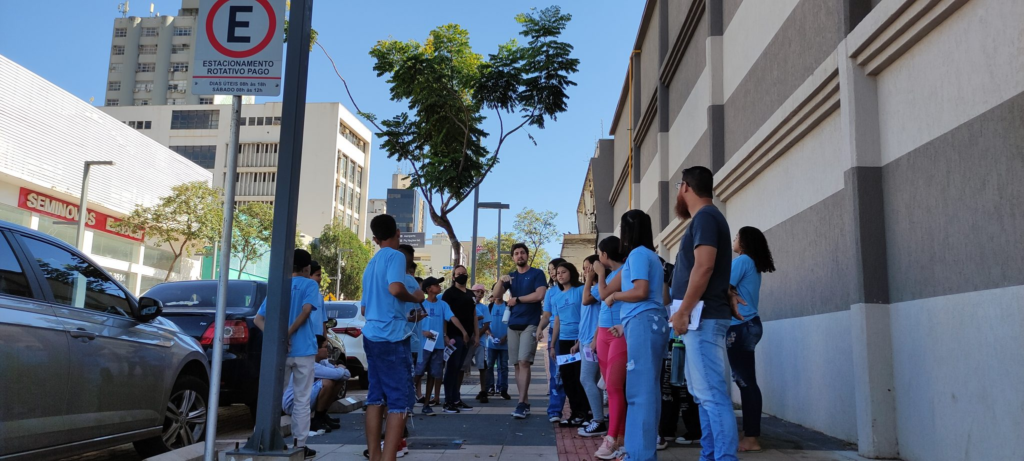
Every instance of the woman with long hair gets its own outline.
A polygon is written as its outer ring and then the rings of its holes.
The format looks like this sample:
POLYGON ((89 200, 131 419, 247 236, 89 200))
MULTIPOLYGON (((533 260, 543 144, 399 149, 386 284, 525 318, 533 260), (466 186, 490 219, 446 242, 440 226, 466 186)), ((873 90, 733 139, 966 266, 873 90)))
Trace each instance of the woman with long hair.
MULTIPOLYGON (((557 351, 553 349, 550 353, 550 357, 553 361, 556 355, 569 355, 578 349, 579 329, 583 290, 583 286, 577 268, 569 262, 561 262, 556 269, 556 280, 560 293, 553 297, 552 317, 554 321, 552 340, 557 346, 557 351)), ((571 415, 566 422, 571 425, 580 426, 589 420, 590 406, 580 380, 581 363, 577 361, 561 365, 559 371, 566 396, 570 404, 571 415)))
POLYGON ((593 417, 586 425, 578 430, 579 435, 588 437, 604 435, 607 431, 607 426, 603 409, 603 393, 598 385, 601 375, 599 364, 596 352, 596 334, 601 304, 591 293, 596 283, 596 276, 593 268, 595 264, 599 264, 598 255, 594 254, 586 257, 583 264, 584 278, 586 282, 584 287, 580 319, 578 349, 582 355, 580 380, 588 400, 593 417))
POLYGON ((537 331, 539 336, 538 340, 542 342, 545 335, 548 340, 547 345, 548 351, 544 356, 547 361, 546 368, 548 379, 549 404, 546 411, 550 422, 560 422, 566 398, 562 381, 559 377, 556 361, 550 358, 550 352, 555 348, 552 333, 553 324, 550 320, 554 304, 553 298, 562 292, 557 287, 555 279, 558 265, 566 261, 562 258, 555 258, 550 261, 547 268, 549 277, 548 288, 544 296, 542 318, 537 331))
POLYGON ((650 217, 641 210, 631 210, 623 214, 620 223, 621 232, 620 241, 622 253, 628 255, 619 276, 621 289, 607 296, 606 303, 623 302, 620 312, 620 319, 624 329, 628 353, 626 389, 627 406, 625 444, 625 458, 629 460, 649 461, 656 460, 656 449, 660 439, 658 433, 661 405, 660 374, 662 357, 666 354, 669 333, 667 312, 664 306, 664 270, 660 258, 654 251, 652 226, 650 217))
POLYGON ((742 425, 744 434, 739 443, 739 452, 760 452, 759 438, 762 406, 762 396, 756 379, 755 366, 755 348, 762 336, 762 324, 758 313, 759 295, 763 272, 775 272, 775 265, 766 239, 761 231, 753 227, 742 227, 738 232, 733 242, 733 251, 738 255, 732 262, 730 284, 735 287, 746 304, 738 306, 744 320, 733 319, 726 336, 727 350, 734 380, 740 391, 742 410, 742 425))
MULTIPOLYGON (((602 446, 595 452, 595 457, 606 460, 617 458, 622 445, 625 430, 626 408, 625 386, 627 355, 626 341, 622 333, 623 329, 620 320, 621 302, 606 304, 601 292, 602 286, 609 295, 620 288, 618 276, 625 258, 620 251, 620 239, 613 235, 602 240, 598 245, 599 261, 593 267, 595 281, 591 281, 592 289, 584 295, 601 303, 596 334, 596 348, 600 367, 608 396, 608 422, 602 446)), ((591 431, 589 425, 584 431, 591 431)))

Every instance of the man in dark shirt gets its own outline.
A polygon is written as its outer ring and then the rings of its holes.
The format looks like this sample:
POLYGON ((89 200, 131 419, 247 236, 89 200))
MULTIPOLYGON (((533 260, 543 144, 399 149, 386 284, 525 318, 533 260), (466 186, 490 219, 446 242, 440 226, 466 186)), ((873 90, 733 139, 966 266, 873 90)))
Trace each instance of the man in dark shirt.
POLYGON ((538 327, 541 321, 542 304, 547 288, 547 281, 543 271, 529 266, 529 251, 524 243, 516 243, 512 248, 512 256, 517 269, 501 277, 500 283, 496 284, 492 293, 493 299, 502 299, 506 292, 511 293, 507 305, 511 313, 508 323, 508 347, 509 357, 515 364, 515 373, 519 395, 519 402, 512 416, 519 419, 525 418, 530 412, 528 393, 531 377, 531 368, 536 352, 538 327))
POLYGON ((730 317, 739 313, 730 307, 731 237, 726 219, 712 202, 713 176, 709 169, 697 166, 683 170, 677 198, 676 214, 690 222, 681 240, 674 271, 671 292, 673 307, 679 309, 669 318, 675 332, 682 335, 686 347, 685 370, 688 389, 701 406, 700 416, 702 428, 711 428, 702 432, 702 458, 726 460, 736 460, 738 433, 730 395, 729 385, 725 378, 728 368, 725 336, 730 324, 730 317), (691 314, 699 303, 703 303, 698 326, 694 330, 687 332, 691 314))
POLYGON ((449 321, 446 327, 448 336, 455 341, 455 352, 450 355, 447 363, 444 378, 445 399, 444 412, 449 413, 459 413, 461 409, 469 409, 473 408, 464 403, 461 398, 460 389, 462 366, 469 348, 474 344, 479 343, 479 332, 476 319, 476 303, 472 293, 467 290, 468 272, 465 266, 459 265, 453 269, 453 285, 442 294, 442 298, 450 307, 454 315, 470 334, 470 344, 463 343, 461 331, 453 323, 449 321))

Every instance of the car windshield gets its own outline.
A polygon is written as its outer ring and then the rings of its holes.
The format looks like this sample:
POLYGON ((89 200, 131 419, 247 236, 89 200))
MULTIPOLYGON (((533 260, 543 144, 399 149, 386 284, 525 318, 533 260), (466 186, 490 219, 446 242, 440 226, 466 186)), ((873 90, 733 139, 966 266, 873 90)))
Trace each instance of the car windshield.
POLYGON ((332 318, 341 320, 346 319, 353 319, 357 317, 359 310, 357 303, 344 302, 346 303, 338 302, 327 302, 325 306, 328 318, 332 318))
MULTIPOLYGON (((216 298, 218 286, 215 280, 201 283, 185 282, 178 282, 161 284, 154 287, 144 295, 160 300, 166 308, 186 308, 200 310, 212 310, 216 308, 216 298)), ((249 282, 241 282, 239 283, 229 283, 228 290, 227 307, 237 307, 252 308, 256 297, 256 284, 249 282)))

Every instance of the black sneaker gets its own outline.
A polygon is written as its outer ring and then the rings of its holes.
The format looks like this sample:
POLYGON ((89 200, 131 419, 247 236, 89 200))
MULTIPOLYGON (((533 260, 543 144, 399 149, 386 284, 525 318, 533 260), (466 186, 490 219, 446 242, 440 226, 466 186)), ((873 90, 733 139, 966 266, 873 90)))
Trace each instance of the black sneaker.
POLYGON ((489 396, 493 396, 497 395, 497 392, 493 389, 488 389, 487 391, 487 395, 489 396))
POLYGON ((329 415, 325 418, 331 422, 336 423, 340 423, 340 418, 330 417, 329 415))
POLYGON ((489 403, 489 399, 487 394, 486 393, 482 393, 481 398, 479 399, 481 403, 485 403, 483 404, 489 403))
POLYGON ((506 392, 508 391, 502 391, 500 394, 503 399, 507 400, 511 400, 511 396, 506 392))
POLYGON ((528 403, 524 404, 526 405, 525 411, 526 415, 529 415, 531 412, 531 405, 528 403))
POLYGON ((332 429, 327 424, 327 423, 321 420, 315 421, 310 421, 310 431, 316 432, 323 429, 326 433, 330 433, 332 429))
POLYGON ((422 414, 425 415, 430 416, 434 416, 436 415, 434 411, 431 406, 425 404, 422 408, 422 414))
POLYGON ((519 419, 525 419, 529 413, 529 409, 527 404, 520 402, 512 413, 512 417, 519 419))
POLYGON ((578 432, 579 436, 588 437, 602 436, 606 434, 608 430, 606 422, 591 421, 590 423, 583 427, 579 428, 578 432))
POLYGON ((456 414, 461 412, 461 411, 458 406, 459 405, 452 403, 454 404, 445 404, 442 410, 446 413, 451 413, 456 414))
POLYGON ((456 408, 463 409, 472 409, 474 408, 466 404, 463 401, 459 400, 461 401, 455 403, 454 405, 458 407, 456 408))
POLYGON ((303 447, 304 449, 304 459, 312 459, 316 457, 316 451, 308 447, 303 447))
POLYGON ((427 397, 425 396, 423 396, 418 399, 417 399, 416 403, 423 405, 426 405, 427 403, 427 397))

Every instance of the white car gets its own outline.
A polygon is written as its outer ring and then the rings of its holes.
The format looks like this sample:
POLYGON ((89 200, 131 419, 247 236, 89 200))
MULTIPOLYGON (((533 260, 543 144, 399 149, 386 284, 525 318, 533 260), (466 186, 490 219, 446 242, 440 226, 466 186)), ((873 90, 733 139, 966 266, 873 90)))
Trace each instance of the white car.
POLYGON ((368 377, 366 371, 367 362, 363 346, 362 331, 365 324, 365 319, 359 306, 359 300, 347 301, 324 302, 328 319, 336 319, 337 325, 331 330, 340 337, 345 346, 346 364, 351 373, 353 378, 358 378, 361 388, 368 389, 368 377))

